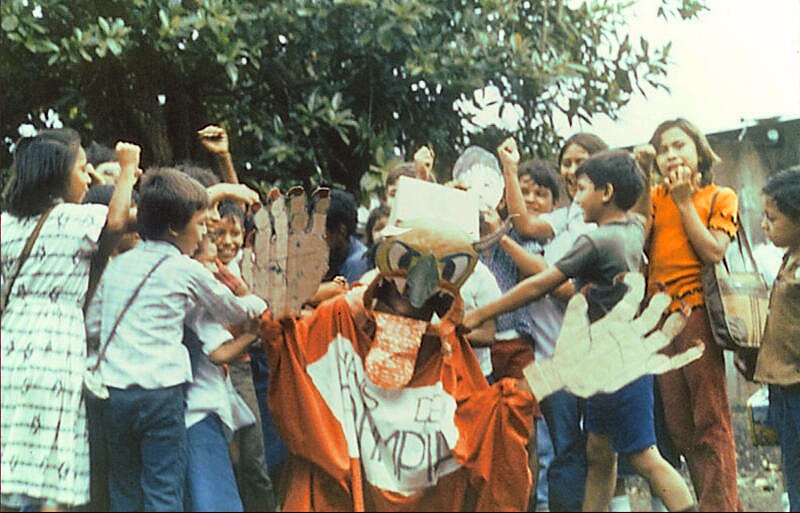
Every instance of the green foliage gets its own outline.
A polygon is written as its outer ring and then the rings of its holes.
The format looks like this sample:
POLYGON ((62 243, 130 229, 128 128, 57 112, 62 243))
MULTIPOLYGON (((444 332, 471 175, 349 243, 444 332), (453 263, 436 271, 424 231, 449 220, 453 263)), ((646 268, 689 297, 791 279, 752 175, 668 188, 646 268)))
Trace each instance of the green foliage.
MULTIPOLYGON (((4 85, 2 135, 14 139, 19 123, 36 121, 37 113, 53 108, 86 138, 110 144, 123 138, 143 145, 144 164, 162 164, 189 158, 202 161, 209 158, 195 138, 195 131, 212 122, 228 129, 237 170, 253 186, 337 183, 353 191, 380 190, 382 177, 394 161, 394 147, 410 157, 421 144, 430 144, 437 153, 436 173, 445 180, 458 154, 470 141, 462 131, 472 127, 469 116, 454 108, 454 101, 472 102, 472 91, 491 83, 501 91, 505 108, 520 107, 521 125, 514 133, 529 154, 550 157, 562 138, 553 129, 553 115, 560 110, 571 119, 606 114, 613 117, 635 90, 664 87, 670 46, 658 47, 625 36, 625 2, 590 0, 575 7, 561 0, 287 0, 276 2, 237 0, 4 0, 0 9, 2 28, 0 79, 4 85)), ((702 0, 663 0, 658 13, 664 17, 694 18, 703 8, 702 0)))

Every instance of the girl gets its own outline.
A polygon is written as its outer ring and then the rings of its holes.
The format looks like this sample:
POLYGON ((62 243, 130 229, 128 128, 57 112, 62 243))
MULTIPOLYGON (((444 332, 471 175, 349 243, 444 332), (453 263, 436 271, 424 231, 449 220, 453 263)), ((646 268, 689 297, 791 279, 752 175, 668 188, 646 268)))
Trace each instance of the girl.
POLYGON ((791 169, 777 173, 771 177, 763 189, 765 200, 764 216, 762 227, 767 236, 776 246, 787 250, 770 295, 770 306, 756 368, 755 379, 769 385, 769 416, 779 435, 786 489, 791 511, 800 511, 800 326, 797 322, 800 311, 800 165, 791 169))
POLYGON ((737 491, 735 452, 722 349, 714 343, 705 307, 701 279, 703 266, 721 261, 737 229, 737 198, 734 190, 713 184, 712 164, 720 160, 702 133, 686 119, 679 118, 660 123, 649 142, 654 147, 657 172, 664 178, 664 184, 653 188, 645 198, 641 213, 652 216, 649 226, 649 243, 644 246, 649 257, 648 276, 649 297, 662 288, 674 299, 668 310, 690 310, 687 327, 663 352, 672 355, 691 347, 698 338, 705 343, 705 351, 700 359, 682 368, 658 376, 657 381, 662 400, 667 431, 675 447, 686 458, 701 511, 736 511, 740 507, 737 491))
POLYGON ((88 440, 82 389, 86 350, 86 339, 82 307, 87 292, 90 264, 95 253, 108 255, 128 226, 132 188, 139 174, 139 146, 118 142, 116 149, 122 172, 109 206, 79 204, 89 185, 91 168, 77 133, 68 129, 42 131, 37 136, 21 138, 14 150, 14 175, 8 189, 8 212, 2 212, 2 282, 7 301, 2 320, 2 433, 0 439, 2 446, 2 508, 42 508, 50 511, 83 504, 89 501, 89 467, 88 440), (23 249, 39 220, 47 214, 29 256, 17 270, 23 249))

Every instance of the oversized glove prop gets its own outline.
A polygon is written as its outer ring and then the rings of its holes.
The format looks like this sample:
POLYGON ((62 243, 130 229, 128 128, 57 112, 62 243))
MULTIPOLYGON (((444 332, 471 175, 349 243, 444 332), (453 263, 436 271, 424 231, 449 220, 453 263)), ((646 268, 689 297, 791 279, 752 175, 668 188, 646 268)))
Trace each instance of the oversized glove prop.
POLYGON ((274 315, 300 312, 302 304, 315 293, 328 268, 328 249, 325 239, 326 213, 329 202, 329 189, 319 189, 312 195, 313 205, 307 206, 306 195, 301 187, 294 187, 287 192, 288 204, 277 188, 269 192, 269 205, 260 209, 254 216, 256 231, 253 245, 243 250, 242 275, 254 293, 268 301, 274 315))
POLYGON ((539 400, 563 388, 577 395, 585 398, 599 392, 610 393, 646 374, 660 374, 683 366, 699 358, 705 349, 702 343, 672 357, 657 352, 664 347, 686 326, 685 316, 679 312, 670 315, 659 330, 654 330, 670 300, 668 295, 661 293, 655 294, 642 314, 636 317, 644 292, 644 277, 637 273, 626 273, 622 279, 629 289, 622 300, 603 318, 590 325, 587 315, 587 302, 582 294, 575 295, 569 302, 554 353, 551 358, 531 363, 522 371, 535 397, 539 400))

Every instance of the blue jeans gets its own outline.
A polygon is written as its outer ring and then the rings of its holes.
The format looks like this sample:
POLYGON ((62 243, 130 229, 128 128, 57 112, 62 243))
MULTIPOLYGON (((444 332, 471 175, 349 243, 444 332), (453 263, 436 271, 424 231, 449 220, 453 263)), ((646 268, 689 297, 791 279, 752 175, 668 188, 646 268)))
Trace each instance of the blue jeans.
POLYGON ((242 512, 243 508, 237 487, 224 426, 216 414, 209 414, 204 419, 190 427, 187 431, 186 511, 221 511, 242 512))
POLYGON ((769 408, 768 413, 770 422, 778 433, 781 450, 783 469, 790 505, 790 511, 796 512, 800 510, 800 384, 784 386, 770 384, 768 387, 769 391, 769 408))
POLYGON ((554 454, 548 473, 548 494, 550 511, 581 511, 584 496, 587 469, 586 452, 586 435, 580 423, 584 407, 584 400, 564 390, 562 390, 549 396, 540 402, 540 408, 545 418, 551 438, 554 454))
POLYGON ((554 455, 550 434, 546 422, 540 419, 535 422, 535 428, 537 431, 537 446, 539 470, 538 474, 536 494, 536 511, 549 510, 547 474, 554 455))
POLYGON ((150 389, 133 386, 123 389, 109 387, 110 395, 104 416, 109 455, 109 486, 111 511, 182 511, 186 468, 186 440, 184 384, 166 388, 150 389))

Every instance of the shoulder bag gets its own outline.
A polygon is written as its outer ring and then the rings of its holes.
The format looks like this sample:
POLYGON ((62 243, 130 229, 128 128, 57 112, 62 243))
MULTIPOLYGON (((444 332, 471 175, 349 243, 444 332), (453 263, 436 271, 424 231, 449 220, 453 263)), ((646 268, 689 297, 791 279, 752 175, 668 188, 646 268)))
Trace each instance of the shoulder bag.
MULTIPOLYGON (((736 367, 746 379, 752 380, 757 353, 760 346, 768 308, 769 288, 763 276, 759 271, 746 233, 740 221, 737 230, 736 242, 719 263, 705 265, 703 272, 703 287, 706 307, 713 336, 716 343, 724 349, 734 351, 736 367)), ((710 222, 718 192, 712 198, 710 210, 706 225, 710 222)))

